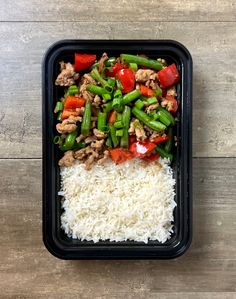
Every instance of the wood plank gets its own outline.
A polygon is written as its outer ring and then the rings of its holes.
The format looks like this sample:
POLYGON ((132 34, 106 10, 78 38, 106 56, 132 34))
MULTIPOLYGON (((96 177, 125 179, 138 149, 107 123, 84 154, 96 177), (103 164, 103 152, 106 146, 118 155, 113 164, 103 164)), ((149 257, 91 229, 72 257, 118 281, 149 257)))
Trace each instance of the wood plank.
POLYGON ((193 193, 194 203, 194 237, 192 246, 186 254, 178 259, 167 261, 146 260, 140 261, 67 261, 59 260, 50 255, 42 244, 41 227, 41 160, 0 160, 1 179, 0 190, 1 197, 0 206, 0 218, 2 230, 0 236, 0 286, 2 298, 66 298, 76 297, 81 298, 93 298, 96 293, 96 298, 120 298, 124 296, 128 298, 214 298, 235 298, 236 286, 236 216, 235 201, 236 187, 235 183, 236 165, 236 158, 208 159, 194 159, 193 193))
POLYGON ((78 1, 74 0, 68 1, 57 0, 56 2, 52 0, 47 1, 47 5, 41 5, 40 0, 19 0, 17 1, 5 0, 1 7, 0 16, 0 20, 5 21, 86 21, 114 21, 114 19, 117 21, 161 21, 236 21, 236 8, 235 1, 231 0, 221 1, 209 1, 187 0, 183 3, 178 0, 160 1, 151 1, 145 0, 141 1, 131 0, 117 0, 114 8, 114 2, 109 0, 89 1, 82 0, 78 1))
POLYGON ((236 34, 236 28, 235 23, 200 22, 194 23, 189 22, 183 23, 148 23, 135 22, 115 23, 109 22, 96 24, 91 22, 77 22, 73 23, 0 23, 0 36, 4 43, 0 44, 0 58, 2 62, 0 69, 4 75, 0 81, 1 95, 1 105, 0 118, 1 128, 0 135, 1 141, 0 158, 20 158, 28 157, 37 158, 41 157, 41 62, 44 54, 49 45, 58 40, 66 38, 103 39, 138 39, 142 38, 151 39, 165 38, 178 40, 188 47, 193 56, 194 64, 194 81, 193 144, 193 155, 197 157, 215 157, 236 156, 236 120, 235 116, 236 106, 235 96, 236 92, 236 34))

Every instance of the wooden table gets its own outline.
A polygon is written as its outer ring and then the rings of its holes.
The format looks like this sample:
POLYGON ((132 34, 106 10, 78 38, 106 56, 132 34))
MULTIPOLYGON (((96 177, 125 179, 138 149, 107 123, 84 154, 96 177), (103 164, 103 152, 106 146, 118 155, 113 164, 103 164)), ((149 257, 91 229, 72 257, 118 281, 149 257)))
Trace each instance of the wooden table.
POLYGON ((173 0, 166 1, 144 0, 90 1, 86 0, 76 1, 0 0, 0 67, 1 71, 0 90, 1 107, 0 112, 0 158, 1 182, 0 221, 1 225, 0 244, 0 298, 159 298, 163 299, 208 298, 236 298, 236 116, 236 4, 235 0, 215 1, 187 0, 183 1, 173 0), (67 261, 58 260, 48 253, 42 242, 41 223, 41 205, 42 201, 41 180, 42 165, 41 156, 41 62, 46 49, 54 42, 64 38, 101 39, 174 39, 183 43, 191 52, 194 60, 193 167, 194 232, 192 246, 186 254, 178 259, 167 261, 150 260, 142 261, 67 261))

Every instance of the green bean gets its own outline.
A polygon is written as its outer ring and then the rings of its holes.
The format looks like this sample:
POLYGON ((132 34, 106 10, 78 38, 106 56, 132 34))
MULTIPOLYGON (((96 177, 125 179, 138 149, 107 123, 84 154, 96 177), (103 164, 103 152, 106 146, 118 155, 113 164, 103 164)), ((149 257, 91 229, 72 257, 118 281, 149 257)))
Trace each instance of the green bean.
POLYGON ((60 101, 59 100, 56 104, 54 111, 54 113, 56 113, 63 110, 63 103, 60 101))
POLYGON ((72 148, 70 149, 74 150, 78 150, 86 147, 87 145, 84 141, 80 141, 78 144, 75 140, 75 142, 72 148))
POLYGON ((164 148, 164 150, 168 153, 170 152, 173 144, 173 138, 174 140, 173 135, 173 127, 169 127, 168 130, 167 134, 169 135, 169 138, 166 142, 164 148))
POLYGON ((128 93, 124 96, 122 100, 122 104, 125 105, 136 99, 140 96, 140 91, 136 89, 137 90, 134 90, 128 93))
POLYGON ((122 94, 121 90, 117 89, 114 93, 113 97, 118 97, 122 96, 122 94))
POLYGON ((122 116, 123 126, 124 124, 123 131, 123 137, 122 135, 120 143, 121 147, 129 148, 129 134, 128 132, 130 123, 131 113, 131 108, 127 106, 125 106, 122 116))
POLYGON ((157 111, 161 111, 164 112, 171 122, 172 125, 175 125, 175 120, 172 114, 160 105, 160 106, 157 107, 157 111))
POLYGON ((79 91, 77 86, 76 85, 72 85, 68 88, 67 95, 73 95, 78 94, 79 91))
POLYGON ((150 115, 148 116, 152 118, 150 119, 156 120, 160 117, 158 115, 155 111, 151 111, 148 115, 150 115))
POLYGON ((165 125, 168 126, 171 124, 171 121, 167 115, 162 111, 158 111, 158 118, 160 121, 161 122, 165 125))
POLYGON ((61 121, 62 111, 59 111, 57 116, 57 120, 60 121, 61 121))
POLYGON ((123 89, 123 87, 119 80, 116 80, 116 84, 118 89, 121 90, 123 89))
POLYGON ((113 91, 113 87, 109 85, 107 81, 104 79, 102 77, 99 73, 97 68, 94 68, 91 72, 91 74, 90 72, 92 78, 99 82, 105 89, 106 91, 111 92, 113 91))
POLYGON ((54 145, 55 144, 57 144, 61 145, 62 144, 62 140, 61 136, 57 135, 56 135, 53 140, 54 145))
POLYGON ((149 105, 156 104, 158 102, 156 98, 157 97, 151 97, 147 99, 147 104, 149 105))
POLYGON ((129 63, 129 68, 135 71, 139 70, 138 69, 138 65, 135 63, 129 63))
POLYGON ((117 121, 114 123, 114 127, 117 129, 123 128, 124 125, 122 121, 117 121))
POLYGON ((142 102, 139 98, 135 103, 135 107, 136 107, 141 110, 144 106, 143 100, 142 102))
POLYGON ((166 129, 166 126, 160 122, 153 120, 143 111, 138 109, 137 107, 133 107, 132 112, 136 117, 137 118, 146 125, 150 128, 156 131, 162 131, 166 129))
POLYGON ((107 120, 106 122, 107 116, 108 115, 104 112, 99 112, 98 114, 97 125, 97 129, 101 131, 102 131, 106 130, 106 126, 107 120))
POLYGON ((123 129, 118 129, 120 130, 116 130, 116 136, 118 137, 122 137, 123 135, 123 129))
POLYGON ((108 78, 107 83, 108 81, 108 84, 114 88, 116 83, 116 80, 113 78, 108 78))
POLYGON ((117 113, 117 117, 116 119, 117 123, 118 121, 122 121, 122 114, 121 113, 117 113))
POLYGON ((160 88, 156 90, 155 91, 156 96, 162 96, 162 89, 160 88))
POLYGON ((92 92, 90 93, 96 94, 102 96, 105 94, 108 94, 108 92, 103 88, 102 87, 91 84, 90 84, 86 86, 87 91, 92 92))
POLYGON ((160 62, 155 60, 151 60, 151 59, 139 56, 127 54, 122 54, 120 55, 122 63, 135 63, 138 65, 144 66, 149 68, 157 70, 161 70, 163 67, 163 66, 160 62))
POLYGON ((65 140, 64 145, 63 143, 60 147, 60 150, 65 151, 72 149, 72 148, 74 145, 77 135, 78 131, 77 133, 77 130, 74 131, 68 134, 65 140))
POLYGON ((85 107, 85 109, 82 121, 81 128, 81 134, 85 136, 88 136, 89 134, 91 123, 91 102, 89 101, 87 101, 85 107))
POLYGON ((109 130, 112 142, 114 147, 117 147, 119 143, 119 141, 116 135, 116 131, 113 125, 109 124, 109 130))
POLYGON ((157 153, 159 153, 161 157, 166 158, 170 160, 171 163, 173 159, 173 155, 172 154, 165 151, 162 147, 158 146, 157 146, 155 150, 156 150, 157 153))
POLYGON ((107 113, 113 109, 112 105, 112 101, 109 102, 103 105, 103 111, 107 113))
POLYGON ((122 97, 114 97, 113 101, 112 102, 112 106, 115 110, 119 110, 121 108, 122 104, 122 97))
POLYGON ((105 64, 106 67, 108 67, 114 64, 115 64, 116 60, 116 57, 110 57, 110 58, 106 60, 104 64, 105 64))
POLYGON ((112 141, 110 135, 108 135, 106 142, 106 144, 108 148, 112 148, 112 141))
POLYGON ((110 99, 111 101, 111 95, 109 94, 103 94, 102 97, 105 102, 109 101, 110 99))

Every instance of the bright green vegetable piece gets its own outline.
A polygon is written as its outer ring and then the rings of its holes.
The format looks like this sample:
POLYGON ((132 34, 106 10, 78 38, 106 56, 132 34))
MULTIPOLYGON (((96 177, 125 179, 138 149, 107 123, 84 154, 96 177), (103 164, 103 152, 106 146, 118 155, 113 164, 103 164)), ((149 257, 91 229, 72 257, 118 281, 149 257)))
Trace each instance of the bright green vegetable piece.
POLYGON ((157 70, 161 70, 163 67, 162 63, 159 62, 159 61, 139 56, 127 54, 122 54, 120 55, 122 63, 135 63, 138 65, 144 66, 149 68, 157 70))
POLYGON ((89 101, 87 101, 85 107, 85 109, 82 121, 81 128, 81 134, 85 136, 88 136, 89 134, 91 123, 91 102, 89 101))
POLYGON ((128 132, 130 123, 131 113, 131 108, 127 106, 125 106, 122 116, 122 121, 124 126, 123 129, 123 136, 121 138, 120 143, 121 147, 128 148, 129 146, 129 134, 128 132))
POLYGON ((122 100, 122 104, 125 105, 131 102, 136 99, 141 95, 139 90, 135 89, 137 90, 134 90, 124 95, 123 99, 122 100))
POLYGON ((146 125, 150 128, 156 131, 162 131, 166 129, 166 126, 160 122, 153 120, 143 111, 138 109, 137 107, 133 107, 132 112, 136 117, 137 118, 146 125))

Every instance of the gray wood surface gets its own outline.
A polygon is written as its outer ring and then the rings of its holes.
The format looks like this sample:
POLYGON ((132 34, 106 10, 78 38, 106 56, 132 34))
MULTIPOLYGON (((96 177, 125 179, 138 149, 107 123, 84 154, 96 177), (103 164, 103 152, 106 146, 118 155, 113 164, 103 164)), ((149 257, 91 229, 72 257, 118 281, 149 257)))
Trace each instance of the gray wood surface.
POLYGON ((223 1, 181 0, 142 1, 128 0, 53 1, 25 0, 0 0, 0 70, 1 74, 0 91, 0 222, 1 226, 0 241, 0 298, 64 298, 99 298, 202 299, 236 299, 236 116, 236 2, 232 0, 223 1), (42 242, 41 183, 41 63, 46 49, 55 41, 72 38, 77 39, 172 39, 180 41, 190 50, 194 60, 193 101, 193 198, 194 204, 193 243, 188 252, 178 259, 167 261, 64 261, 56 259, 48 253, 42 242))
POLYGON ((0 204, 1 234, 0 233, 1 255, 0 270, 2 274, 0 281, 0 289, 4 290, 5 295, 23 295, 28 298, 72 298, 76 294, 77 298, 120 298, 124 296, 130 298, 236 298, 236 235, 235 202, 236 186, 235 181, 236 167, 235 158, 199 158, 194 160, 193 190, 194 208, 194 234, 193 243, 187 254, 175 260, 165 261, 61 261, 51 256, 43 246, 41 234, 41 160, 0 160, 0 168, 4 174, 0 188, 0 192, 2 200, 0 204), (203 292, 204 297, 196 293, 203 292))

